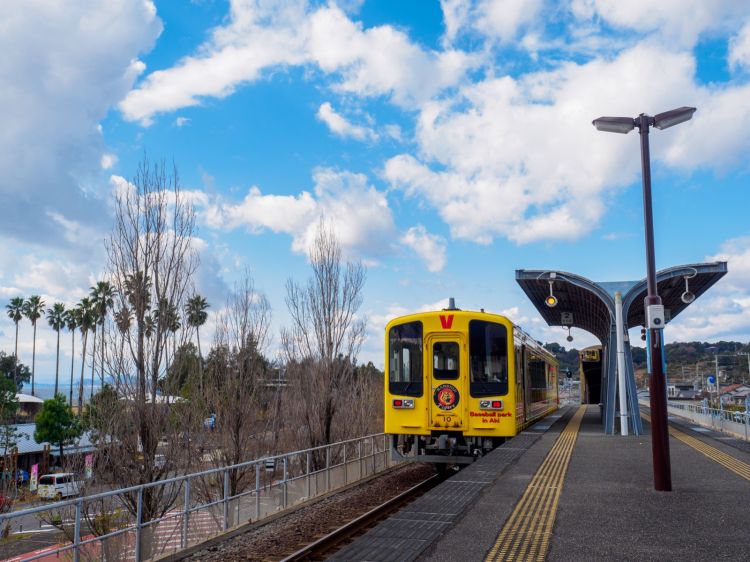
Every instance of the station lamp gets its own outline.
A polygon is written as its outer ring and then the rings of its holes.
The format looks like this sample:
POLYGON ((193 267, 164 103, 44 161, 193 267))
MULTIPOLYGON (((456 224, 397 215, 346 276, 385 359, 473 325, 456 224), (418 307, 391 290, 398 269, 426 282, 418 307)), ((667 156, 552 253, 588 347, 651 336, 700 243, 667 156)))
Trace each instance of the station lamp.
MULTIPOLYGON (((646 328, 649 332, 650 370, 649 374, 652 435, 652 449, 654 468, 654 488, 660 491, 672 491, 671 468, 667 424, 666 385, 663 364, 663 336, 662 331, 665 323, 664 308, 657 292, 654 245, 649 138, 650 127, 663 130, 691 119, 697 108, 692 107, 681 107, 651 116, 642 113, 637 117, 603 117, 593 120, 592 124, 600 131, 626 134, 638 127, 640 135, 645 238, 646 246, 647 295, 644 303, 645 307, 646 328)), ((682 296, 693 297, 692 293, 687 292, 682 296)))

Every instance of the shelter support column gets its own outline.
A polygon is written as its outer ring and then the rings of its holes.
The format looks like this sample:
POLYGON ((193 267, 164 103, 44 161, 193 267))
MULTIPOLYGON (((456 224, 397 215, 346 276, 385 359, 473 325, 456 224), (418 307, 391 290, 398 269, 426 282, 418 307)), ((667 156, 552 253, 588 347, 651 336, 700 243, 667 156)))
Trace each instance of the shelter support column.
POLYGON ((620 421, 620 432, 622 436, 628 436, 628 413, 627 402, 626 379, 624 348, 624 329, 622 299, 621 291, 615 292, 615 309, 616 331, 617 357, 618 389, 619 399, 620 421))

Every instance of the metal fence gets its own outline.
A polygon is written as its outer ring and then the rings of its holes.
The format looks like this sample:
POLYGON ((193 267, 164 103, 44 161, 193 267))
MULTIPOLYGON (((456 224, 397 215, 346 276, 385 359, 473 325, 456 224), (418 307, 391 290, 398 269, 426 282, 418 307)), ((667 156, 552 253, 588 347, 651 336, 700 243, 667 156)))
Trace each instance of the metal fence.
POLYGON ((0 530, 9 522, 13 532, 34 519, 53 525, 64 533, 66 540, 56 546, 30 553, 9 560, 138 561, 159 558, 185 549, 244 523, 257 521, 289 507, 384 470, 396 463, 390 459, 388 438, 384 433, 176 477, 148 484, 99 493, 0 515, 0 530), (164 502, 173 497, 170 510, 158 517, 148 517, 149 506, 164 502))
POLYGON ((673 401, 668 401, 668 413, 689 419, 699 425, 721 432, 727 433, 748 440, 750 433, 750 415, 747 413, 709 408, 699 404, 682 403, 673 401))

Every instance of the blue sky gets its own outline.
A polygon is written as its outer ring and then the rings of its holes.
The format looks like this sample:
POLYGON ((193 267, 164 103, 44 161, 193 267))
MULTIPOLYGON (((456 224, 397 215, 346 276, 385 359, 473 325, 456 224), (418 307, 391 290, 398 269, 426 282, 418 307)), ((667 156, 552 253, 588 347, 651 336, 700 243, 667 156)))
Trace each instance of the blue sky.
MULTIPOLYGON (((460 307, 504 312, 541 340, 565 343, 566 331, 545 326, 514 281, 516 268, 568 270, 601 281, 640 279, 645 275, 638 136, 598 133, 590 124, 596 116, 652 114, 684 105, 699 108, 692 121, 651 135, 657 268, 720 258, 729 262, 728 276, 667 328, 667 340, 750 339, 750 248, 748 172, 750 141, 750 8, 744 1, 665 0, 661 2, 597 0, 302 1, 123 0, 26 3, 19 0, 0 5, 0 112, 0 190, 5 216, 0 225, 0 300, 35 294, 73 306, 104 273, 106 262, 103 241, 111 226, 111 200, 116 186, 132 177, 141 155, 174 161, 197 210, 201 264, 195 283, 217 312, 234 281, 248 267, 273 308, 275 333, 288 322, 283 290, 287 278, 306 279, 308 242, 321 214, 334 224, 346 256, 369 266, 362 315, 368 318, 368 335, 360 357, 382 366, 382 328, 393 315, 441 306, 452 295, 460 307)), ((39 381, 54 379, 55 337, 49 327, 40 324, 37 347, 39 381)), ((0 349, 12 353, 14 326, 4 315, 0 323, 0 349)), ((31 325, 23 321, 19 354, 24 364, 31 362, 31 325)), ((574 330, 574 347, 593 343, 590 337, 574 330)), ((64 338, 62 360, 69 361, 68 339, 64 338)), ((210 342, 211 319, 201 340, 210 342)))

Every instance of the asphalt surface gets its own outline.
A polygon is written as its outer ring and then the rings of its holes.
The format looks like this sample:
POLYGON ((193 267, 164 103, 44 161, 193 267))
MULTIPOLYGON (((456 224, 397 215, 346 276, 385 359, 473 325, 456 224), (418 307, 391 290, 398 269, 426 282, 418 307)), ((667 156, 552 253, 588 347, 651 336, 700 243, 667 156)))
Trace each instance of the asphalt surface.
MULTIPOLYGON (((670 436, 673 492, 654 492, 649 424, 644 421, 646 435, 624 437, 603 435, 598 407, 588 407, 572 456, 561 496, 547 560, 551 562, 616 560, 651 561, 681 561, 750 560, 750 482, 670 436)), ((572 406, 514 465, 500 474, 472 505, 468 506, 457 523, 423 551, 419 560, 432 561, 483 560, 512 510, 573 411, 572 406)), ((707 430, 693 431, 694 425, 669 418, 677 428, 750 465, 750 445, 707 430)), ((539 432, 545 421, 530 429, 539 432)))

